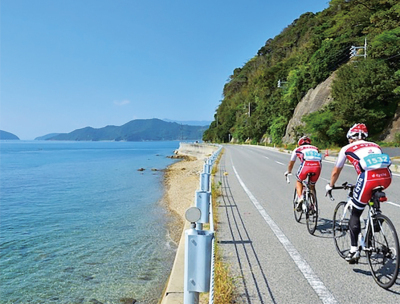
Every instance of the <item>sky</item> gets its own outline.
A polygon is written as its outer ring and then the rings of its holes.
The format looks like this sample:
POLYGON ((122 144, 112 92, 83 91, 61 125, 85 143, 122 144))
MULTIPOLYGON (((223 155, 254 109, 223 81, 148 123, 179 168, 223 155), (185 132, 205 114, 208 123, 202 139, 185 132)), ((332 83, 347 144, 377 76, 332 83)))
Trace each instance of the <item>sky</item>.
POLYGON ((235 68, 241 67, 256 54, 269 38, 273 38, 302 14, 308 12, 320 12, 329 6, 329 0, 124 0, 1 0, 0 5, 0 129, 14 134, 23 140, 31 140, 50 133, 66 133, 85 127, 101 128, 110 125, 120 126, 132 120, 156 118, 178 121, 212 121, 217 108, 223 98, 223 88, 235 68))

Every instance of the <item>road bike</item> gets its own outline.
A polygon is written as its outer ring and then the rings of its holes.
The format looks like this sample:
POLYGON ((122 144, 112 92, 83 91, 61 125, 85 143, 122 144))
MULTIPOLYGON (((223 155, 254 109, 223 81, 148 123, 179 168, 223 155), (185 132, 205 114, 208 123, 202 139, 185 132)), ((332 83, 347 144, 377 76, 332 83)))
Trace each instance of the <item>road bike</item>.
MULTIPOLYGON (((367 219, 360 218, 362 229, 359 235, 359 250, 364 252, 371 270, 372 275, 376 283, 383 288, 388 289, 394 284, 397 278, 399 270, 399 242, 396 230, 393 224, 389 218, 383 214, 380 208, 381 203, 387 200, 385 193, 382 191, 384 187, 376 187, 373 191, 372 196, 368 205, 367 219)), ((332 188, 348 190, 348 194, 347 201, 342 201, 338 203, 334 211, 333 220, 333 238, 337 251, 342 258, 346 257, 350 249, 351 244, 350 237, 349 223, 352 207, 352 199, 355 186, 346 182, 341 186, 332 188)), ((334 200, 330 191, 329 194, 331 200, 334 200)), ((359 263, 357 259, 355 263, 359 263)))
MULTIPOLYGON (((306 180, 302 181, 303 185, 303 190, 302 194, 303 198, 302 208, 299 210, 297 210, 297 194, 296 189, 294 190, 293 203, 294 216, 296 221, 300 222, 303 214, 305 214, 307 227, 309 234, 313 235, 316 229, 318 221, 318 204, 315 190, 313 191, 310 186, 310 178, 314 173, 309 173, 306 180)), ((286 177, 287 183, 291 183, 289 177, 292 174, 288 174, 286 177)))

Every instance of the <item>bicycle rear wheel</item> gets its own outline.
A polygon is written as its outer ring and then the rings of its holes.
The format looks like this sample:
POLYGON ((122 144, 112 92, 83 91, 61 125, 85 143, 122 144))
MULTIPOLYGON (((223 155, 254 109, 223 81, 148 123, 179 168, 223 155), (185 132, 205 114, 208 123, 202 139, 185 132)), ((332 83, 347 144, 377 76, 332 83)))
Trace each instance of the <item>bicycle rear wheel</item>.
POLYGON ((351 213, 351 210, 345 208, 346 202, 343 201, 338 203, 334 211, 333 222, 333 237, 336 249, 339 254, 342 258, 345 258, 349 251, 351 246, 349 226, 349 222, 351 213))
POLYGON ((302 210, 298 211, 296 210, 297 206, 297 193, 295 188, 294 192, 293 203, 294 216, 296 221, 299 222, 300 222, 303 212, 302 210))
POLYGON ((310 192, 307 204, 307 212, 306 217, 307 227, 310 234, 313 235, 316 229, 318 221, 318 205, 317 200, 314 194, 315 193, 310 192))
POLYGON ((382 214, 377 214, 373 220, 374 224, 368 230, 366 241, 367 246, 366 253, 369 265, 373 276, 377 284, 383 288, 388 289, 396 282, 399 270, 399 240, 394 226, 389 218, 382 214))

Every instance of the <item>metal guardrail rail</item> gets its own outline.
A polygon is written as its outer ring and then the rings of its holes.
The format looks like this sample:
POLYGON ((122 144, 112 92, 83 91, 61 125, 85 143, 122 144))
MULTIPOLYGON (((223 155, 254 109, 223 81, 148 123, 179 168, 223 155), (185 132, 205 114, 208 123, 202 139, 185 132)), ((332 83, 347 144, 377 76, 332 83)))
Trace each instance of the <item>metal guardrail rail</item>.
POLYGON ((220 146, 209 158, 205 160, 203 171, 200 175, 200 190, 196 191, 195 196, 195 206, 188 209, 185 214, 186 218, 191 224, 191 228, 185 231, 185 254, 184 277, 184 304, 198 304, 200 292, 209 292, 209 304, 213 304, 214 300, 214 256, 215 254, 213 213, 212 208, 211 183, 211 170, 223 147, 220 146), (203 224, 209 223, 211 229, 207 230, 203 230, 203 224))

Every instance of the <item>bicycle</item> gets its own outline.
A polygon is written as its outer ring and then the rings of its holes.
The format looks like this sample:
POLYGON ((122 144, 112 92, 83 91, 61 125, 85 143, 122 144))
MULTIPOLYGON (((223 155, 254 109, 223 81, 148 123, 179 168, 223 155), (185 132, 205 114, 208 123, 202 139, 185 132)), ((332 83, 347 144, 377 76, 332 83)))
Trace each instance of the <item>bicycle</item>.
MULTIPOLYGON (((302 209, 297 211, 297 193, 295 188, 294 193, 293 202, 294 216, 296 221, 300 223, 300 221, 304 212, 306 219, 307 227, 309 234, 313 235, 316 229, 318 220, 318 204, 315 191, 311 190, 310 185, 310 177, 314 174, 310 172, 307 176, 307 180, 302 181, 303 185, 303 193, 302 191, 303 200, 302 209)), ((287 183, 291 183, 289 177, 292 174, 288 174, 286 177, 287 183)))
MULTIPOLYGON (((387 289, 391 287, 395 282, 398 276, 400 259, 399 258, 399 242, 396 230, 390 219, 381 212, 380 207, 380 203, 386 201, 387 199, 382 187, 376 187, 373 191, 372 196, 368 205, 368 214, 366 219, 359 218, 363 226, 359 238, 359 250, 365 252, 372 275, 376 283, 382 288, 387 289)), ((343 201, 339 202, 335 208, 333 218, 333 237, 336 249, 341 257, 345 258, 351 247, 349 229, 349 222, 351 213, 353 192, 356 186, 345 182, 341 186, 332 188, 335 190, 340 189, 348 190, 347 202, 343 201)), ((329 194, 332 201, 334 199, 330 191, 329 194)), ((358 264, 358 259, 354 262, 358 264)))

